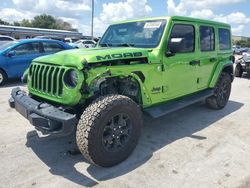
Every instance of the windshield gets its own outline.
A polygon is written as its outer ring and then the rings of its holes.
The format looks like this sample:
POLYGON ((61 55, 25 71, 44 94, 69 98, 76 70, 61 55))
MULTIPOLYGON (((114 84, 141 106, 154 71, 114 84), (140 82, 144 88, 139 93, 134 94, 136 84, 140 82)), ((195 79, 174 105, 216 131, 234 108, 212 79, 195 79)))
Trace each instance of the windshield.
POLYGON ((109 26, 109 27, 101 39, 99 43, 100 46, 129 46, 147 48, 151 48, 156 47, 159 43, 161 39, 166 23, 166 20, 147 20, 149 21, 128 22, 130 23, 117 24, 109 26))
POLYGON ((17 43, 16 41, 1 41, 0 44, 0 51, 2 51, 13 45, 17 43))

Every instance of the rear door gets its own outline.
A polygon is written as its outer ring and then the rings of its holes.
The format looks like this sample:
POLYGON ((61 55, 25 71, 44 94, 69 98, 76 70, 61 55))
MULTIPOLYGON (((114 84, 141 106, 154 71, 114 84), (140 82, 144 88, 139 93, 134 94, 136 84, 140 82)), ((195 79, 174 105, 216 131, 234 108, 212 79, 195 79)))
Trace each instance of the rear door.
MULTIPOLYGON (((163 87, 165 93, 163 98, 167 100, 175 98, 189 94, 197 91, 197 67, 199 63, 199 60, 196 53, 197 49, 196 30, 196 25, 193 23, 177 22, 173 22, 170 37, 168 43, 172 40, 178 41, 176 40, 182 41, 176 52, 170 57, 165 56, 163 57, 164 71, 164 77, 163 79, 165 83, 163 87)), ((166 51, 169 51, 168 46, 166 51)))
POLYGON ((43 51, 44 55, 48 55, 51 54, 64 50, 64 47, 58 43, 51 41, 47 41, 49 42, 42 42, 43 46, 43 51))
POLYGON ((199 40, 200 66, 198 66, 198 70, 197 75, 198 73, 197 86, 199 90, 201 90, 207 88, 212 75, 212 73, 218 62, 216 48, 219 47, 215 45, 217 40, 216 38, 216 34, 214 26, 201 24, 197 27, 199 27, 199 40))

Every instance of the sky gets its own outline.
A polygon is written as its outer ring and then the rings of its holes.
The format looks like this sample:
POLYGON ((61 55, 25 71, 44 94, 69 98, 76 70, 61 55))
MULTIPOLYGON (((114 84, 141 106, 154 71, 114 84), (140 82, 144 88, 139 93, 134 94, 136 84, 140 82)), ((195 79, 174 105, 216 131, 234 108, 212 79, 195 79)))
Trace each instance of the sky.
MULTIPOLYGON (((109 24, 113 22, 125 20, 149 17, 166 16, 177 15, 195 17, 219 21, 229 23, 232 27, 233 34, 239 36, 246 36, 250 37, 250 0, 94 0, 94 5, 95 9, 94 16, 94 36, 101 36, 109 24)), ((66 21, 72 24, 73 27, 76 28, 85 35, 90 35, 91 29, 91 0, 0 0, 0 18, 5 21, 11 22, 16 21, 20 21, 23 19, 30 19, 39 14, 49 14, 66 21)))

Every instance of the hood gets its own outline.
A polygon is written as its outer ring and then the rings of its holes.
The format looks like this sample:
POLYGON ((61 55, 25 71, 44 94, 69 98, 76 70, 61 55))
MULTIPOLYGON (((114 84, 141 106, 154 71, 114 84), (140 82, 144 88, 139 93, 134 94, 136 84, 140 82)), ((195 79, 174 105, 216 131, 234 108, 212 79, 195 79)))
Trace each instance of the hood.
POLYGON ((91 48, 81 49, 67 50, 50 55, 40 57, 33 60, 35 62, 40 62, 44 63, 75 67, 79 69, 79 70, 83 68, 84 62, 91 63, 97 63, 118 59, 124 59, 139 58, 148 57, 148 49, 141 48, 125 47, 119 47, 115 48, 91 48))

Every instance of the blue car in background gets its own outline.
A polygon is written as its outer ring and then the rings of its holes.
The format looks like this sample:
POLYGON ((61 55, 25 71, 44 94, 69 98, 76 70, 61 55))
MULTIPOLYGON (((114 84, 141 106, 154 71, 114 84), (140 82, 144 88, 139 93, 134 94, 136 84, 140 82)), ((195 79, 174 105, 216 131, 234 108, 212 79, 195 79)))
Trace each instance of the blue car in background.
POLYGON ((4 84, 8 78, 19 78, 23 75, 24 71, 28 68, 33 59, 38 57, 41 56, 47 55, 58 52, 64 50, 70 49, 74 49, 73 47, 63 42, 55 40, 43 39, 26 39, 24 40, 12 41, 8 41, 0 43, 0 85, 4 84))

